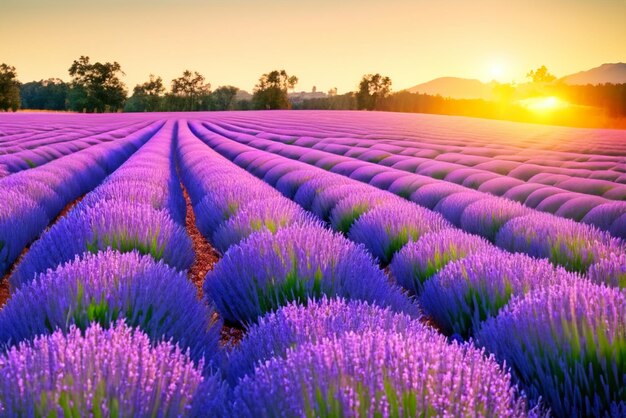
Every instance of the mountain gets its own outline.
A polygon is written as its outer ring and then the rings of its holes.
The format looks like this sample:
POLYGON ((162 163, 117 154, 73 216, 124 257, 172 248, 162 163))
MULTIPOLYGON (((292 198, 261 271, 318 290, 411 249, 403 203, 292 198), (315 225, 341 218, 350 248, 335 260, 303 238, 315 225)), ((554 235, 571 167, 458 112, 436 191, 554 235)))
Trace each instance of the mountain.
POLYGON ((620 63, 608 63, 591 69, 566 76, 560 79, 565 83, 572 85, 580 85, 595 84, 612 83, 617 84, 622 83, 626 83, 626 63, 620 63))
POLYGON ((494 82, 484 83, 478 80, 453 77, 441 77, 412 87, 406 90, 412 93, 419 93, 433 95, 440 95, 444 97, 448 97, 458 99, 482 99, 489 100, 493 99, 493 92, 494 82))

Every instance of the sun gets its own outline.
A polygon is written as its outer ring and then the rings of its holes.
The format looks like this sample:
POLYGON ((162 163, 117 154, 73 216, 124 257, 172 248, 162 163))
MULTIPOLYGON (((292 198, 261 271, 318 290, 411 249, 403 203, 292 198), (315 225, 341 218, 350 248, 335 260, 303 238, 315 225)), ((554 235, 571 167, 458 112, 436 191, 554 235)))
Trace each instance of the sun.
POLYGON ((489 70, 490 76, 492 80, 501 80, 503 77, 505 73, 505 69, 503 64, 499 62, 496 62, 491 64, 489 70))

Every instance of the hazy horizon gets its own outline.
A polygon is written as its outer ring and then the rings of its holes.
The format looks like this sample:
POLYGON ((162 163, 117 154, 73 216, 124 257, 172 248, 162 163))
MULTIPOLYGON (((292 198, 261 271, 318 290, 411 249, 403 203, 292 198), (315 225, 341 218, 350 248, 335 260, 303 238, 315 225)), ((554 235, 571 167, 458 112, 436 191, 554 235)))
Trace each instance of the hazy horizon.
POLYGON ((385 2, 347 0, 338 6, 329 0, 293 2, 275 0, 268 4, 255 0, 209 1, 191 0, 131 1, 113 0, 108 2, 61 0, 52 4, 44 0, 3 0, 0 7, 0 60, 16 67, 20 81, 25 82, 53 77, 69 80, 67 69, 80 55, 89 55, 93 61, 118 61, 126 74, 123 80, 129 89, 147 80, 150 73, 161 76, 167 84, 185 69, 200 71, 214 87, 231 84, 250 92, 261 73, 283 68, 300 79, 296 91, 310 91, 314 84, 320 92, 336 86, 340 93, 354 90, 362 74, 379 72, 392 78, 395 91, 443 76, 522 82, 528 70, 545 64, 554 75, 561 76, 624 59, 626 2, 618 0, 560 0, 535 4, 519 0, 504 3, 493 0, 477 2, 450 0, 435 2, 397 0, 385 2))

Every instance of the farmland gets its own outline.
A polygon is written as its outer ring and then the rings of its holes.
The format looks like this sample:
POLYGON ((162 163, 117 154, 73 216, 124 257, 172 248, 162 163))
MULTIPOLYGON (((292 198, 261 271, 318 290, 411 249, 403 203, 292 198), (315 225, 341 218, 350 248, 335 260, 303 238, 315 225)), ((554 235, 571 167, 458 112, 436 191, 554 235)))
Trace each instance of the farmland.
POLYGON ((568 128, 436 115, 335 111, 242 112, 119 114, 93 115, 20 113, 0 116, 0 416, 268 416, 524 416, 543 413, 555 416, 626 416, 626 182, 626 131, 568 128))

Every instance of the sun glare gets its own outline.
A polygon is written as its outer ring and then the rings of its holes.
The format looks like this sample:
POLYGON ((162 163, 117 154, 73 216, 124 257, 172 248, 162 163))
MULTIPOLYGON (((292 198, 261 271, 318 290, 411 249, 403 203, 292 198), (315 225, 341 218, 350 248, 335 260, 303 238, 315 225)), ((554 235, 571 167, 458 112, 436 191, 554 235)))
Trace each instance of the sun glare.
POLYGON ((523 106, 533 111, 540 113, 544 113, 552 111, 561 108, 566 107, 567 103, 557 97, 553 96, 547 97, 535 97, 522 100, 520 102, 523 106))
POLYGON ((494 63, 490 68, 489 73, 490 71, 490 77, 494 80, 501 80, 504 75, 504 66, 500 63, 494 63))

